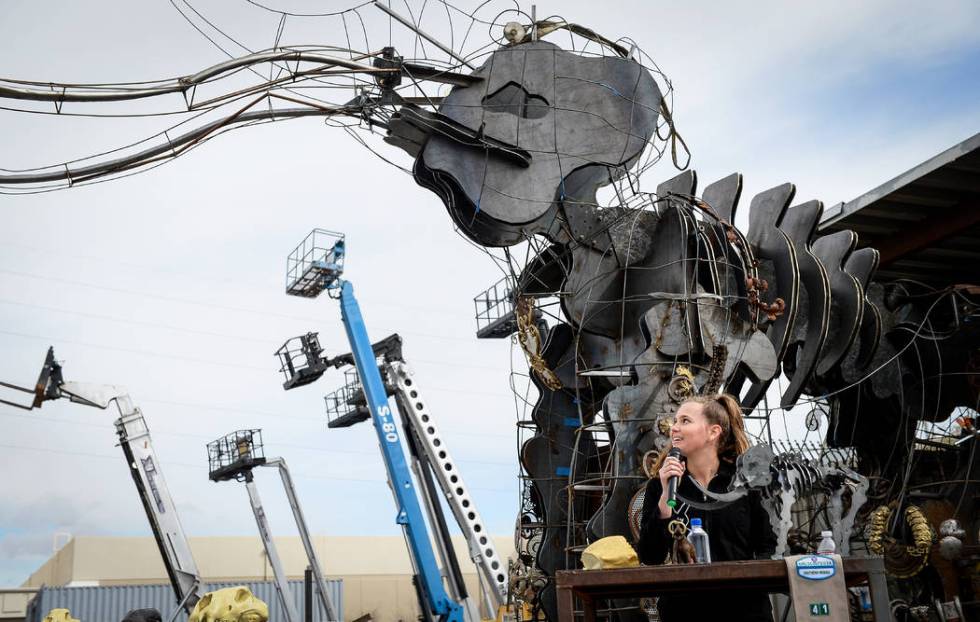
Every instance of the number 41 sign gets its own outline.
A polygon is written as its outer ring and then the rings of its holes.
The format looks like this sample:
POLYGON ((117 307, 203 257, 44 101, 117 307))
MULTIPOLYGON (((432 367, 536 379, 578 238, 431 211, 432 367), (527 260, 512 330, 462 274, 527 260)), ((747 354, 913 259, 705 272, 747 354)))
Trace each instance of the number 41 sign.
POLYGON ((829 616, 830 614, 829 603, 818 602, 820 603, 809 603, 809 611, 810 615, 815 616, 829 616))

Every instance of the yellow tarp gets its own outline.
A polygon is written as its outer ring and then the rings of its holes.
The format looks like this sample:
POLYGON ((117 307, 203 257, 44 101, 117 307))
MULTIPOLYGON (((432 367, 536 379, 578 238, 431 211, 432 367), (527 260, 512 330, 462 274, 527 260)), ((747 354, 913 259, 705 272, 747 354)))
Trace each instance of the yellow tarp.
POLYGON ((583 552, 581 558, 584 569, 589 570, 635 567, 639 565, 638 557, 635 551, 624 537, 619 535, 603 538, 589 545, 583 552))

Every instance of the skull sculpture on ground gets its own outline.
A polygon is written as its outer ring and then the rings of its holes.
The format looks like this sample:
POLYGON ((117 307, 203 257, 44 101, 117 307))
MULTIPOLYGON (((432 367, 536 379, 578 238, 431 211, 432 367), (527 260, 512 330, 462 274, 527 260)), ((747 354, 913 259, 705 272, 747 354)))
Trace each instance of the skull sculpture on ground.
POLYGON ((51 610, 50 610, 43 620, 43 622, 78 622, 80 621, 72 617, 68 609, 60 608, 56 608, 51 610))
POLYGON ((242 586, 221 589, 207 593, 198 602, 189 617, 187 622, 268 622, 269 617, 268 605, 252 594, 248 587, 242 586))

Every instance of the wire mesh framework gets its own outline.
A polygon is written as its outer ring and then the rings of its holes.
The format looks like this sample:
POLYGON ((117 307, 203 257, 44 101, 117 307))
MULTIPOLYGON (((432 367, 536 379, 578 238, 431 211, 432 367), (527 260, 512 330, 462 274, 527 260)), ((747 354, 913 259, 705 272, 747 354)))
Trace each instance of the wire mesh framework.
POLYGON ((315 228, 290 254, 287 259, 286 282, 286 294, 294 296, 312 298, 319 296, 324 290, 333 287, 343 272, 345 253, 345 234, 315 228))
POLYGON ((114 103, 145 99, 157 104, 137 116, 179 117, 180 121, 146 139, 87 157, 34 168, 0 171, 0 193, 46 192, 140 173, 182 156, 219 135, 242 127, 309 117, 326 117, 330 126, 350 133, 360 144, 373 150, 366 137, 391 120, 403 103, 434 110, 453 87, 479 83, 469 72, 485 61, 494 48, 518 40, 563 35, 579 54, 594 56, 630 56, 654 67, 631 40, 614 41, 556 16, 531 25, 532 15, 516 4, 493 0, 468 10, 444 0, 426 3, 410 2, 400 9, 365 1, 322 13, 297 13, 250 3, 271 17, 269 38, 250 42, 237 39, 219 25, 212 12, 182 0, 173 3, 175 11, 229 59, 188 75, 129 83, 79 83, 0 79, 0 97, 8 99, 7 111, 65 117, 98 117, 131 116, 106 107, 114 103), (338 45, 301 45, 283 40, 284 33, 304 33, 318 41, 329 40, 338 45), (274 47, 264 48, 274 38, 274 47))
MULTIPOLYGON (((734 212, 709 185, 710 203, 693 197, 693 185, 675 183, 617 214, 631 229, 632 241, 620 247, 613 242, 603 258, 572 243, 564 254, 529 240, 523 257, 508 252, 501 264, 521 286, 512 294, 518 319, 530 309, 540 310, 550 326, 535 336, 528 315, 512 341, 528 361, 528 372, 511 372, 517 396, 523 490, 517 540, 522 559, 535 559, 531 567, 518 568, 520 589, 530 590, 529 599, 547 611, 550 568, 576 567, 584 546, 609 532, 629 534, 609 507, 638 508, 637 500, 665 441, 674 409, 688 396, 727 390, 742 397, 746 418, 757 424, 758 442, 771 444, 784 464, 797 464, 804 475, 816 467, 862 470, 872 482, 868 506, 859 514, 859 524, 870 508, 898 495, 908 503, 929 481, 911 477, 913 463, 923 469, 940 461, 936 454, 957 454, 951 447, 969 440, 961 434, 935 441, 921 437, 910 446, 916 415, 894 398, 904 389, 885 378, 899 372, 911 386, 921 386, 924 351, 939 351, 929 336, 914 346, 907 336, 925 333, 944 339, 965 327, 961 316, 942 317, 943 296, 959 297, 955 292, 937 293, 901 286, 893 290, 898 296, 921 290, 920 303, 886 311, 881 290, 866 284, 867 305, 876 305, 861 335, 824 334, 814 346, 804 346, 803 336, 823 322, 839 321, 836 310, 819 311, 817 290, 806 318, 800 313, 791 352, 797 365, 782 367, 783 378, 771 381, 782 401, 772 405, 759 378, 776 375, 777 366, 752 378, 732 377, 731 366, 781 360, 780 335, 791 334, 781 323, 792 288, 780 289, 773 267, 780 261, 754 231, 746 238, 729 224, 734 212), (654 253, 641 263, 628 259, 646 218, 656 219, 658 228, 681 220, 674 234, 690 243, 674 246, 675 256, 654 253), (917 317, 894 346, 866 326, 889 322, 883 313, 917 317), (773 425, 791 418, 806 419, 804 441, 773 441, 773 425), (859 417, 871 402, 892 413, 898 427, 869 430, 864 422, 882 415, 859 417), (774 349, 762 357, 745 338, 763 333, 774 349), (814 350, 838 362, 821 373, 816 362, 801 371, 814 350), (638 319, 643 325, 640 345, 633 350, 627 335, 638 319), (657 283, 657 274, 677 274, 670 288, 657 283), (768 286, 757 275, 769 269, 768 286), (541 292, 558 292, 551 302, 541 292), (866 353, 879 347, 877 359, 866 353)), ((832 495, 818 489, 792 503, 788 543, 791 553, 813 552, 821 530, 841 527, 828 517, 832 495)), ((831 240, 816 244, 791 226, 787 234, 791 239, 803 235, 801 255, 811 249, 816 260, 836 267, 838 278, 867 283, 872 263, 858 254, 848 264, 830 250, 831 240)), ((961 451, 940 472, 956 461, 962 471, 971 460, 961 451)), ((973 300, 958 308, 973 317, 980 309, 973 300)), ((672 244, 664 237, 651 239, 654 249, 672 244)), ((940 411, 938 394, 927 399, 940 411)), ((911 402, 922 411, 919 392, 911 402)))
POLYGON ((209 478, 216 482, 234 479, 240 481, 244 481, 248 473, 255 467, 266 463, 261 429, 243 429, 231 433, 213 441, 207 445, 209 469, 209 478))

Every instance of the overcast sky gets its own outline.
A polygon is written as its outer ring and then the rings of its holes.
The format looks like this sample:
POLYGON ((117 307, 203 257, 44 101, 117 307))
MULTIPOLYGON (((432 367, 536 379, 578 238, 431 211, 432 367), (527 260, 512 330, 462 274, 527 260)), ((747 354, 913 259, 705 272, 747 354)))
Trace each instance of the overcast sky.
MULTIPOLYGON (((304 389, 283 393, 273 352, 288 337, 317 330, 329 354, 348 350, 335 301, 291 299, 282 293, 285 254, 315 226, 347 232, 347 277, 355 284, 373 339, 398 331, 421 388, 493 533, 511 533, 517 505, 515 406, 508 384, 511 362, 526 368, 508 341, 476 341, 472 297, 501 276, 485 255, 454 233, 445 209, 434 195, 321 119, 309 119, 245 129, 222 136, 170 164, 128 179, 41 195, 0 197, 0 380, 32 385, 48 345, 54 345, 67 379, 125 385, 148 420, 167 481, 190 536, 255 534, 245 491, 239 484, 208 482, 205 443, 236 428, 263 428, 268 455, 282 455, 292 467, 310 527, 316 534, 395 534, 394 511, 372 429, 367 425, 327 431, 321 397, 342 383, 337 372, 304 389)), ((789 180, 797 184, 799 201, 817 197, 829 205, 851 199, 980 130, 980 4, 973 2, 606 2, 538 2, 538 15, 557 13, 615 39, 630 35, 674 83, 676 124, 692 151, 701 186, 736 170, 745 174, 745 197, 789 180)), ((51 554, 53 534, 141 535, 149 532, 111 426, 116 414, 57 401, 31 413, 0 407, 0 585, 18 585, 51 554)), ((138 81, 191 73, 227 58, 188 24, 169 2, 4 0, 0 5, 0 77, 71 82, 138 81)), ((0 111, 0 168, 15 169, 61 162, 128 143, 169 126, 171 119, 83 120, 0 111)), ((193 7, 253 50, 273 45, 279 18, 246 2, 200 0, 193 7)), ((291 44, 346 44, 339 18, 288 19, 281 41, 291 44)), ((265 472, 259 482, 275 534, 296 533, 277 479, 265 472)), ((268 0, 278 7, 314 13, 351 7, 354 2, 268 0)), ((388 24, 364 8, 373 43, 387 44, 388 24)), ((675 173, 665 161, 647 177, 649 189, 675 173)), ((406 155, 374 139, 382 154, 406 166, 406 155)), ((475 47, 488 39, 485 27, 469 34, 475 47)), ((430 5, 433 32, 448 32, 430 5)))

